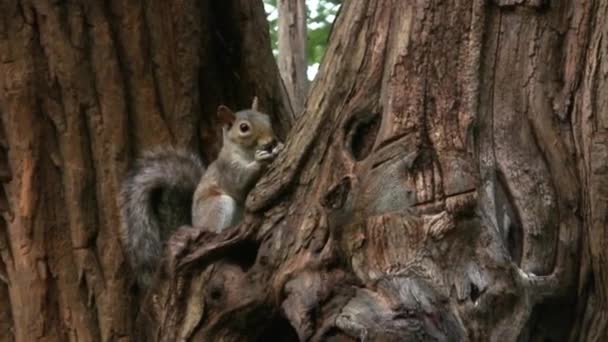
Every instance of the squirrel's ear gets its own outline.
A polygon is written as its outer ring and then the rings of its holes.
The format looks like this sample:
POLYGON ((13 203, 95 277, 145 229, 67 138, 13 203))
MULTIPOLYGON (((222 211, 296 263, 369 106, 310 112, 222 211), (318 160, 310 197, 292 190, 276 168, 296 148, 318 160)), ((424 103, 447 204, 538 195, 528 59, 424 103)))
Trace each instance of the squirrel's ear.
POLYGON ((217 114, 220 122, 222 125, 226 125, 231 126, 234 122, 236 117, 234 112, 226 106, 222 105, 220 105, 217 110, 217 114))
POLYGON ((251 109, 254 111, 258 111, 258 100, 257 96, 254 96, 252 103, 251 109))

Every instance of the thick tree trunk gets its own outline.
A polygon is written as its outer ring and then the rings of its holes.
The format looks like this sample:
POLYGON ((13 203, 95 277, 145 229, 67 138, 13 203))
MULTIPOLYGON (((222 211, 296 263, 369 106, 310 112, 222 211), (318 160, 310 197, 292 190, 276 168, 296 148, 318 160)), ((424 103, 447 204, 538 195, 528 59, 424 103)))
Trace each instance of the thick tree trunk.
POLYGON ((146 299, 140 327, 156 340, 170 341, 185 338, 203 341, 311 340, 370 341, 605 341, 608 337, 606 330, 607 286, 606 238, 608 133, 608 3, 599 0, 525 1, 412 1, 364 0, 345 2, 338 17, 321 70, 311 92, 304 115, 300 117, 282 155, 248 200, 249 215, 237 228, 219 235, 184 229, 172 239, 162 272, 163 277, 146 299))
POLYGON ((219 235, 183 228, 172 238, 158 284, 146 295, 136 324, 137 302, 128 288, 132 281, 118 244, 115 193, 127 167, 137 152, 158 144, 188 146, 211 158, 218 149, 212 113, 219 102, 245 108, 254 94, 260 96, 262 108, 273 114, 280 132, 288 130, 290 119, 269 49, 262 4, 247 0, 224 2, 156 1, 143 4, 131 1, 87 2, 4 1, 0 3, 0 150, 0 209, 0 340, 112 340, 127 339, 217 341, 293 340, 600 341, 607 340, 608 270, 606 242, 608 175, 608 3, 598 0, 515 1, 501 0, 406 1, 366 0, 344 2, 305 112, 297 123, 283 153, 248 200, 249 214, 238 227, 219 235))
POLYGON ((307 44, 306 7, 305 0, 278 0, 278 62, 278 66, 293 108, 296 115, 300 115, 303 111, 308 90, 307 65, 307 59, 306 48, 307 44))
POLYGON ((279 134, 284 136, 290 125, 292 116, 269 45, 268 29, 262 3, 248 0, 216 1, 33 1, 2 0, 0 5, 0 180, 3 184, 0 201, 3 219, 0 223, 0 341, 109 341, 134 339, 134 320, 138 305, 130 288, 133 283, 118 242, 117 189, 130 163, 141 151, 157 145, 186 147, 199 151, 208 161, 217 153, 220 133, 215 121, 216 107, 222 103, 238 108, 246 108, 255 94, 260 98, 260 107, 273 116, 279 134))

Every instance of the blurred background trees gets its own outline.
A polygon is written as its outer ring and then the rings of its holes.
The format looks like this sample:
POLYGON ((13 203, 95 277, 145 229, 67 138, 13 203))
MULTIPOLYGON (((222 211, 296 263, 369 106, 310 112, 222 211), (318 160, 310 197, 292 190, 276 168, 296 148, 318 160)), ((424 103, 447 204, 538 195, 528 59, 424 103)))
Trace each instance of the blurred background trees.
POLYGON ((317 73, 321 59, 323 55, 332 24, 339 9, 341 0, 265 0, 264 5, 267 13, 273 53, 277 59, 277 64, 294 113, 297 115, 303 111, 308 91, 308 83, 313 80, 317 73))
MULTIPOLYGON (((307 11, 307 33, 308 37, 306 47, 307 60, 308 64, 307 74, 310 81, 316 76, 321 59, 324 53, 331 27, 340 7, 342 0, 305 0, 307 11)), ((264 0, 264 6, 268 16, 267 17, 269 24, 270 34, 273 53, 278 57, 278 13, 277 0, 264 0)))

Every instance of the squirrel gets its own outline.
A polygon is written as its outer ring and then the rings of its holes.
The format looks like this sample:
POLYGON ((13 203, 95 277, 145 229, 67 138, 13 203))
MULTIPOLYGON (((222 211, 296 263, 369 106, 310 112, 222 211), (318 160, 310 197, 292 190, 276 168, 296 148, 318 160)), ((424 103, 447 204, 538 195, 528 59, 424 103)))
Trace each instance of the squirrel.
POLYGON ((222 127, 223 145, 216 160, 209 165, 206 172, 200 158, 192 153, 174 149, 162 149, 146 153, 139 159, 122 184, 118 200, 121 214, 121 241, 140 288, 148 288, 151 284, 162 255, 165 243, 176 229, 184 225, 213 231, 218 233, 238 223, 243 215, 245 199, 266 168, 283 148, 283 144, 277 140, 269 117, 257 110, 257 98, 254 98, 252 108, 235 113, 226 106, 219 106, 217 112, 222 127))

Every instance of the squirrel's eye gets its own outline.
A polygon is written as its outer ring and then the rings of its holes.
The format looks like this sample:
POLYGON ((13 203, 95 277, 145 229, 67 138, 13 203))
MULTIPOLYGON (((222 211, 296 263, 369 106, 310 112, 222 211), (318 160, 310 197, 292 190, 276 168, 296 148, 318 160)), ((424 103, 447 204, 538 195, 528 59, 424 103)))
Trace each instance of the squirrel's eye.
POLYGON ((246 133, 244 132, 248 132, 250 128, 248 124, 244 123, 241 123, 239 127, 241 132, 246 133))

